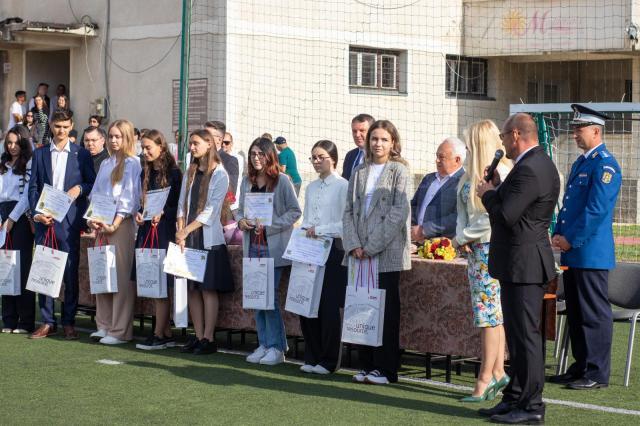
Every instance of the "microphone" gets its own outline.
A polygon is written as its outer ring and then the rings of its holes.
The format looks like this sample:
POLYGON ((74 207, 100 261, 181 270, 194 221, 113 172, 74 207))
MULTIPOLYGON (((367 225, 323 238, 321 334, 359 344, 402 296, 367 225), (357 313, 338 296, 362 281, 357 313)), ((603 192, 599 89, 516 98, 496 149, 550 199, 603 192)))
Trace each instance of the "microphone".
POLYGON ((500 149, 498 149, 495 153, 494 159, 493 160, 487 171, 487 175, 485 176, 485 180, 488 182, 492 180, 495 171, 500 161, 504 155, 504 151, 500 149))

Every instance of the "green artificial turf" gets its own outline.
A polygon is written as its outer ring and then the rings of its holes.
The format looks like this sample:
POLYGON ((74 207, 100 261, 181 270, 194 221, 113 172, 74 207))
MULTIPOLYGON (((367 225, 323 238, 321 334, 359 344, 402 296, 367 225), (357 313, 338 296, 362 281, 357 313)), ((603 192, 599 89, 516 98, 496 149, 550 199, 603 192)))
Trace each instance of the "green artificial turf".
MULTIPOLYGON (((80 341, 68 342, 57 336, 34 342, 21 335, 0 335, 1 409, 0 424, 222 424, 478 424, 486 421, 476 415, 477 408, 492 406, 495 402, 479 404, 461 404, 457 400, 467 392, 420 383, 406 382, 381 387, 352 384, 349 372, 343 372, 327 377, 311 376, 300 373, 297 365, 287 364, 273 367, 257 366, 246 363, 243 356, 223 353, 206 356, 183 355, 176 349, 154 352, 138 351, 132 344, 116 347, 107 347, 93 343, 84 332, 80 341), (96 362, 103 359, 122 362, 118 365, 104 365, 96 362)), ((631 388, 621 387, 628 325, 616 325, 612 382, 609 389, 585 392, 569 391, 553 384, 545 387, 544 397, 640 410, 640 379, 636 369, 632 371, 631 388)), ((549 404, 547 408, 547 424, 638 424, 640 417, 620 414, 613 414, 549 404)), ((408 357, 401 373, 408 376, 424 377, 421 360, 408 357)), ((452 376, 455 384, 473 385, 473 369, 466 365, 461 376, 452 376)), ((434 379, 443 381, 442 370, 434 369, 434 379)), ((253 343, 248 342, 242 349, 249 350, 253 343)), ((217 337, 223 341, 226 335, 220 332, 217 337)))

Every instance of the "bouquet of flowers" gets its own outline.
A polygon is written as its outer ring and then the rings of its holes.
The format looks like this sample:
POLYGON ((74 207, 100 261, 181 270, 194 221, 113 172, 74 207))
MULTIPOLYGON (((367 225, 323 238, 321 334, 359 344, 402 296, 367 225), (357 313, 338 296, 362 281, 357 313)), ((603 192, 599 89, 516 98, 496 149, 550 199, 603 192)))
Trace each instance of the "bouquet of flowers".
POLYGON ((418 256, 427 259, 450 260, 454 259, 456 256, 456 251, 452 244, 450 239, 443 237, 439 238, 427 239, 418 249, 418 256))

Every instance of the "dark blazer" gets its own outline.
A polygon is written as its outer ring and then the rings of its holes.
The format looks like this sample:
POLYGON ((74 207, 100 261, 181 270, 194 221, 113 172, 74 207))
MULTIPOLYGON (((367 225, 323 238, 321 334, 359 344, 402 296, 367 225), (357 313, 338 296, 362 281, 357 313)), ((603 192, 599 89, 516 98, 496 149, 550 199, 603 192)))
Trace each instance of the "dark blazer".
POLYGON ((539 284, 546 283, 556 276, 555 265, 549 235, 549 227, 558 198, 560 189, 560 181, 558 172, 553 162, 541 147, 537 146, 531 150, 517 163, 497 190, 489 191, 483 195, 482 201, 489 214, 491 225, 491 234, 489 258, 489 272, 492 277, 504 282, 539 284))
POLYGON ((431 184, 436 178, 436 173, 431 173, 425 176, 421 182, 411 202, 411 225, 423 225, 423 233, 426 238, 430 238, 442 236, 450 238, 454 238, 456 233, 457 209, 457 187, 460 179, 465 173, 464 167, 459 169, 439 190, 426 208, 423 222, 418 224, 419 218, 417 217, 421 205, 431 184))
POLYGON ((355 160, 358 154, 359 149, 357 147, 349 151, 348 151, 344 159, 343 166, 342 177, 347 180, 349 180, 351 176, 352 171, 355 160))
MULTIPOLYGON (((55 222, 55 229, 58 241, 70 238, 79 238, 80 230, 83 225, 83 216, 87 207, 87 197, 91 191, 96 177, 91 156, 88 150, 70 142, 70 150, 66 165, 64 188, 65 192, 77 185, 82 186, 82 193, 72 205, 62 223, 55 222)), ((37 202, 45 184, 53 185, 52 164, 50 146, 45 145, 35 150, 33 155, 31 177, 29 184, 29 203, 34 216, 36 211, 37 202)), ((40 223, 36 223, 36 243, 40 244, 43 240, 47 227, 40 223)))
POLYGON ((229 191, 236 195, 237 191, 239 176, 239 164, 237 158, 227 153, 222 149, 218 151, 218 152, 224 167, 229 177, 229 191))

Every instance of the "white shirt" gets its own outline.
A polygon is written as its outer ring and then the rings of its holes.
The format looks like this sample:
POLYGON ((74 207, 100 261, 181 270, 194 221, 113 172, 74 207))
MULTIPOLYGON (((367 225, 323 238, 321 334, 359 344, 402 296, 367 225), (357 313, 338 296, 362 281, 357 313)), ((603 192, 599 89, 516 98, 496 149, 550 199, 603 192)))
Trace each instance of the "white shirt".
MULTIPOLYGON (((29 206, 28 195, 28 188, 31 172, 31 159, 27 164, 26 173, 24 176, 20 175, 15 175, 13 172, 13 168, 7 164, 8 169, 6 173, 0 175, 0 202, 17 201, 17 203, 9 215, 9 217, 13 222, 17 222, 22 214, 26 212, 29 206)), ((2 218, 3 223, 7 218, 2 218)))
POLYGON ((534 148, 538 146, 539 145, 534 145, 523 152, 519 155, 518 156, 514 161, 514 165, 518 163, 526 154, 527 153, 534 148))
POLYGON ((11 106, 10 111, 8 130, 12 129, 16 124, 18 124, 15 119, 14 115, 19 115, 23 117, 25 116, 27 111, 25 103, 21 105, 18 101, 14 101, 11 106))
POLYGON ((601 145, 603 144, 601 143, 599 144, 583 154, 585 159, 588 159, 590 155, 595 150, 601 145))
POLYGON ((441 177, 436 171, 435 178, 428 188, 417 215, 418 224, 422 225, 426 211, 427 207, 445 183, 456 173, 461 169, 459 168, 450 174, 443 177, 441 177))
POLYGON ((381 175, 386 164, 373 164, 373 163, 369 165, 368 175, 365 193, 365 211, 368 212, 370 207, 371 200, 376 187, 377 182, 381 175))
POLYGON ((306 189, 304 210, 302 227, 306 228, 315 227, 315 231, 316 235, 338 238, 342 238, 342 218, 346 204, 348 187, 348 182, 335 171, 324 179, 318 178, 309 184, 306 189))
POLYGON ((363 162, 365 157, 365 153, 363 149, 358 148, 358 153, 356 154, 356 158, 354 161, 352 168, 352 173, 353 171, 353 170, 363 162))
POLYGON ((68 140, 64 147, 59 151, 53 142, 50 143, 51 158, 52 166, 52 186, 61 191, 64 191, 64 184, 66 172, 66 167, 68 156, 70 152, 70 146, 71 142, 68 140))
POLYGON ((121 180, 114 185, 111 182, 111 173, 115 169, 117 160, 115 155, 104 160, 101 164, 89 198, 94 194, 106 195, 112 197, 116 200, 116 209, 117 215, 124 217, 135 214, 140 207, 141 187, 140 177, 142 169, 138 157, 126 157, 123 176, 121 180))

